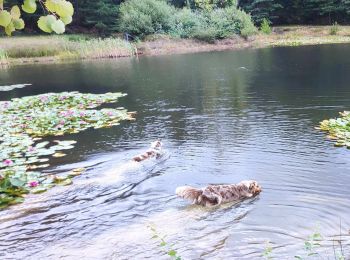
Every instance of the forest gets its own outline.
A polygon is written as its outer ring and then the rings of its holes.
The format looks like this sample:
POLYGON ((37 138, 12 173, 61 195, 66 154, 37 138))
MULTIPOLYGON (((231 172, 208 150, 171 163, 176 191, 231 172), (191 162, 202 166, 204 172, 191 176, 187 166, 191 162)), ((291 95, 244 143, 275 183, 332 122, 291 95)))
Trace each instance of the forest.
MULTIPOLYGON (((350 20, 350 0, 298 0, 294 1, 280 0, 164 0, 146 0, 142 1, 132 0, 125 1, 119 0, 101 0, 95 1, 75 0, 71 2, 74 7, 73 22, 66 28, 69 33, 90 33, 105 36, 117 33, 127 33, 134 37, 141 38, 146 35, 161 33, 184 38, 214 38, 218 39, 225 38, 233 33, 249 36, 256 32, 251 20, 257 28, 266 19, 270 25, 316 25, 347 24, 350 20)), ((34 14, 23 13, 23 19, 26 25, 25 32, 30 34, 38 31, 37 20, 48 11, 43 8, 39 8, 34 14)), ((4 7, 20 6, 23 1, 17 0, 4 0, 4 7)))

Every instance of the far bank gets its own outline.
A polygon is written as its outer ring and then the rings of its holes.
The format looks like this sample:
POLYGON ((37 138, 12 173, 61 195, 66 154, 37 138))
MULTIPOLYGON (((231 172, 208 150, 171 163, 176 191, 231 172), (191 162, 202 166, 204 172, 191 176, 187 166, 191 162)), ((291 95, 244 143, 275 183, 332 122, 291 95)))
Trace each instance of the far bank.
POLYGON ((282 46, 294 46, 345 43, 350 43, 350 26, 338 26, 335 31, 333 26, 282 26, 280 27, 274 27, 271 34, 266 34, 260 33, 247 39, 237 36, 222 40, 218 40, 213 43, 209 43, 192 39, 182 39, 172 38, 162 35, 154 35, 141 42, 128 42, 119 38, 111 38, 101 39, 88 35, 39 36, 25 36, 0 38, 0 64, 6 66, 33 63, 56 63, 74 60, 85 60, 111 58, 130 57, 138 55, 165 55, 200 52, 231 50, 250 48, 258 48, 282 46))

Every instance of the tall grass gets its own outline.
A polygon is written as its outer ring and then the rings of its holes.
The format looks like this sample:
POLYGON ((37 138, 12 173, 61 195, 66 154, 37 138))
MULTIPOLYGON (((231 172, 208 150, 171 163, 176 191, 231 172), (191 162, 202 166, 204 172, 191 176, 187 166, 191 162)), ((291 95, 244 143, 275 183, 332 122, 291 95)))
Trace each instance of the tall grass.
POLYGON ((8 58, 6 52, 6 51, 0 48, 0 65, 4 65, 8 64, 8 58))
POLYGON ((108 58, 125 57, 134 56, 136 49, 133 44, 117 38, 108 38, 104 39, 75 35, 65 35, 63 36, 44 36, 20 37, 0 38, 0 63, 14 59, 18 60, 32 58, 39 58, 48 57, 59 60, 76 59, 87 59, 108 58))

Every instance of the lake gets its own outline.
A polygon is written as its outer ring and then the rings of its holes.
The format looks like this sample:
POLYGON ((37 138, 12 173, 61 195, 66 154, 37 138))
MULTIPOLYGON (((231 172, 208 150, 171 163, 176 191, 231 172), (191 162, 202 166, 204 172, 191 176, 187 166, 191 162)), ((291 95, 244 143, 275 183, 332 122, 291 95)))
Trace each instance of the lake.
POLYGON ((319 46, 274 48, 228 52, 203 53, 62 64, 23 65, 0 70, 0 85, 32 83, 25 88, 0 93, 0 100, 50 92, 77 91, 89 93, 123 92, 129 94, 116 104, 138 113, 136 122, 124 122, 119 126, 107 129, 90 130, 66 138, 78 141, 76 147, 68 152, 68 156, 52 160, 48 172, 57 173, 80 167, 86 167, 88 172, 75 178, 72 186, 54 188, 44 194, 28 196, 25 203, 0 211, 0 259, 135 259, 169 259, 165 252, 169 246, 184 259, 259 259, 267 247, 271 246, 275 259, 293 259, 295 255, 305 255, 304 242, 315 232, 322 233, 324 246, 320 250, 324 256, 333 256, 333 240, 342 232, 344 250, 349 247, 350 211, 350 151, 344 148, 335 148, 331 142, 325 139, 325 134, 313 129, 322 120, 337 116, 339 111, 350 109, 350 45, 325 45, 319 46), (209 209, 193 206, 174 195, 176 187, 186 185, 200 187, 208 184, 234 183, 251 179, 258 180, 264 191, 256 198, 233 205, 225 205, 217 209, 209 209), (149 143, 158 138, 162 140, 170 158, 153 167, 149 167, 121 176, 102 178, 105 172, 116 169, 131 158, 149 147, 149 143), (160 240, 153 237, 150 225, 154 227, 158 235, 165 236, 166 246, 160 246, 160 240))

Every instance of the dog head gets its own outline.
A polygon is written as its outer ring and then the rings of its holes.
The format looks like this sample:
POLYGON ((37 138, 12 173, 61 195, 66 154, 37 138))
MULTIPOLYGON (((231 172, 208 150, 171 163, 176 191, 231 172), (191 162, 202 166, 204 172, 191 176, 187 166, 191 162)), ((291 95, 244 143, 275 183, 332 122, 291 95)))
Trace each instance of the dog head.
POLYGON ((261 186, 256 182, 258 181, 250 180, 248 181, 244 181, 239 184, 241 184, 245 186, 248 192, 254 196, 258 195, 262 190, 261 186))
POLYGON ((152 142, 151 145, 151 149, 160 150, 161 150, 162 146, 162 142, 159 140, 152 142))

